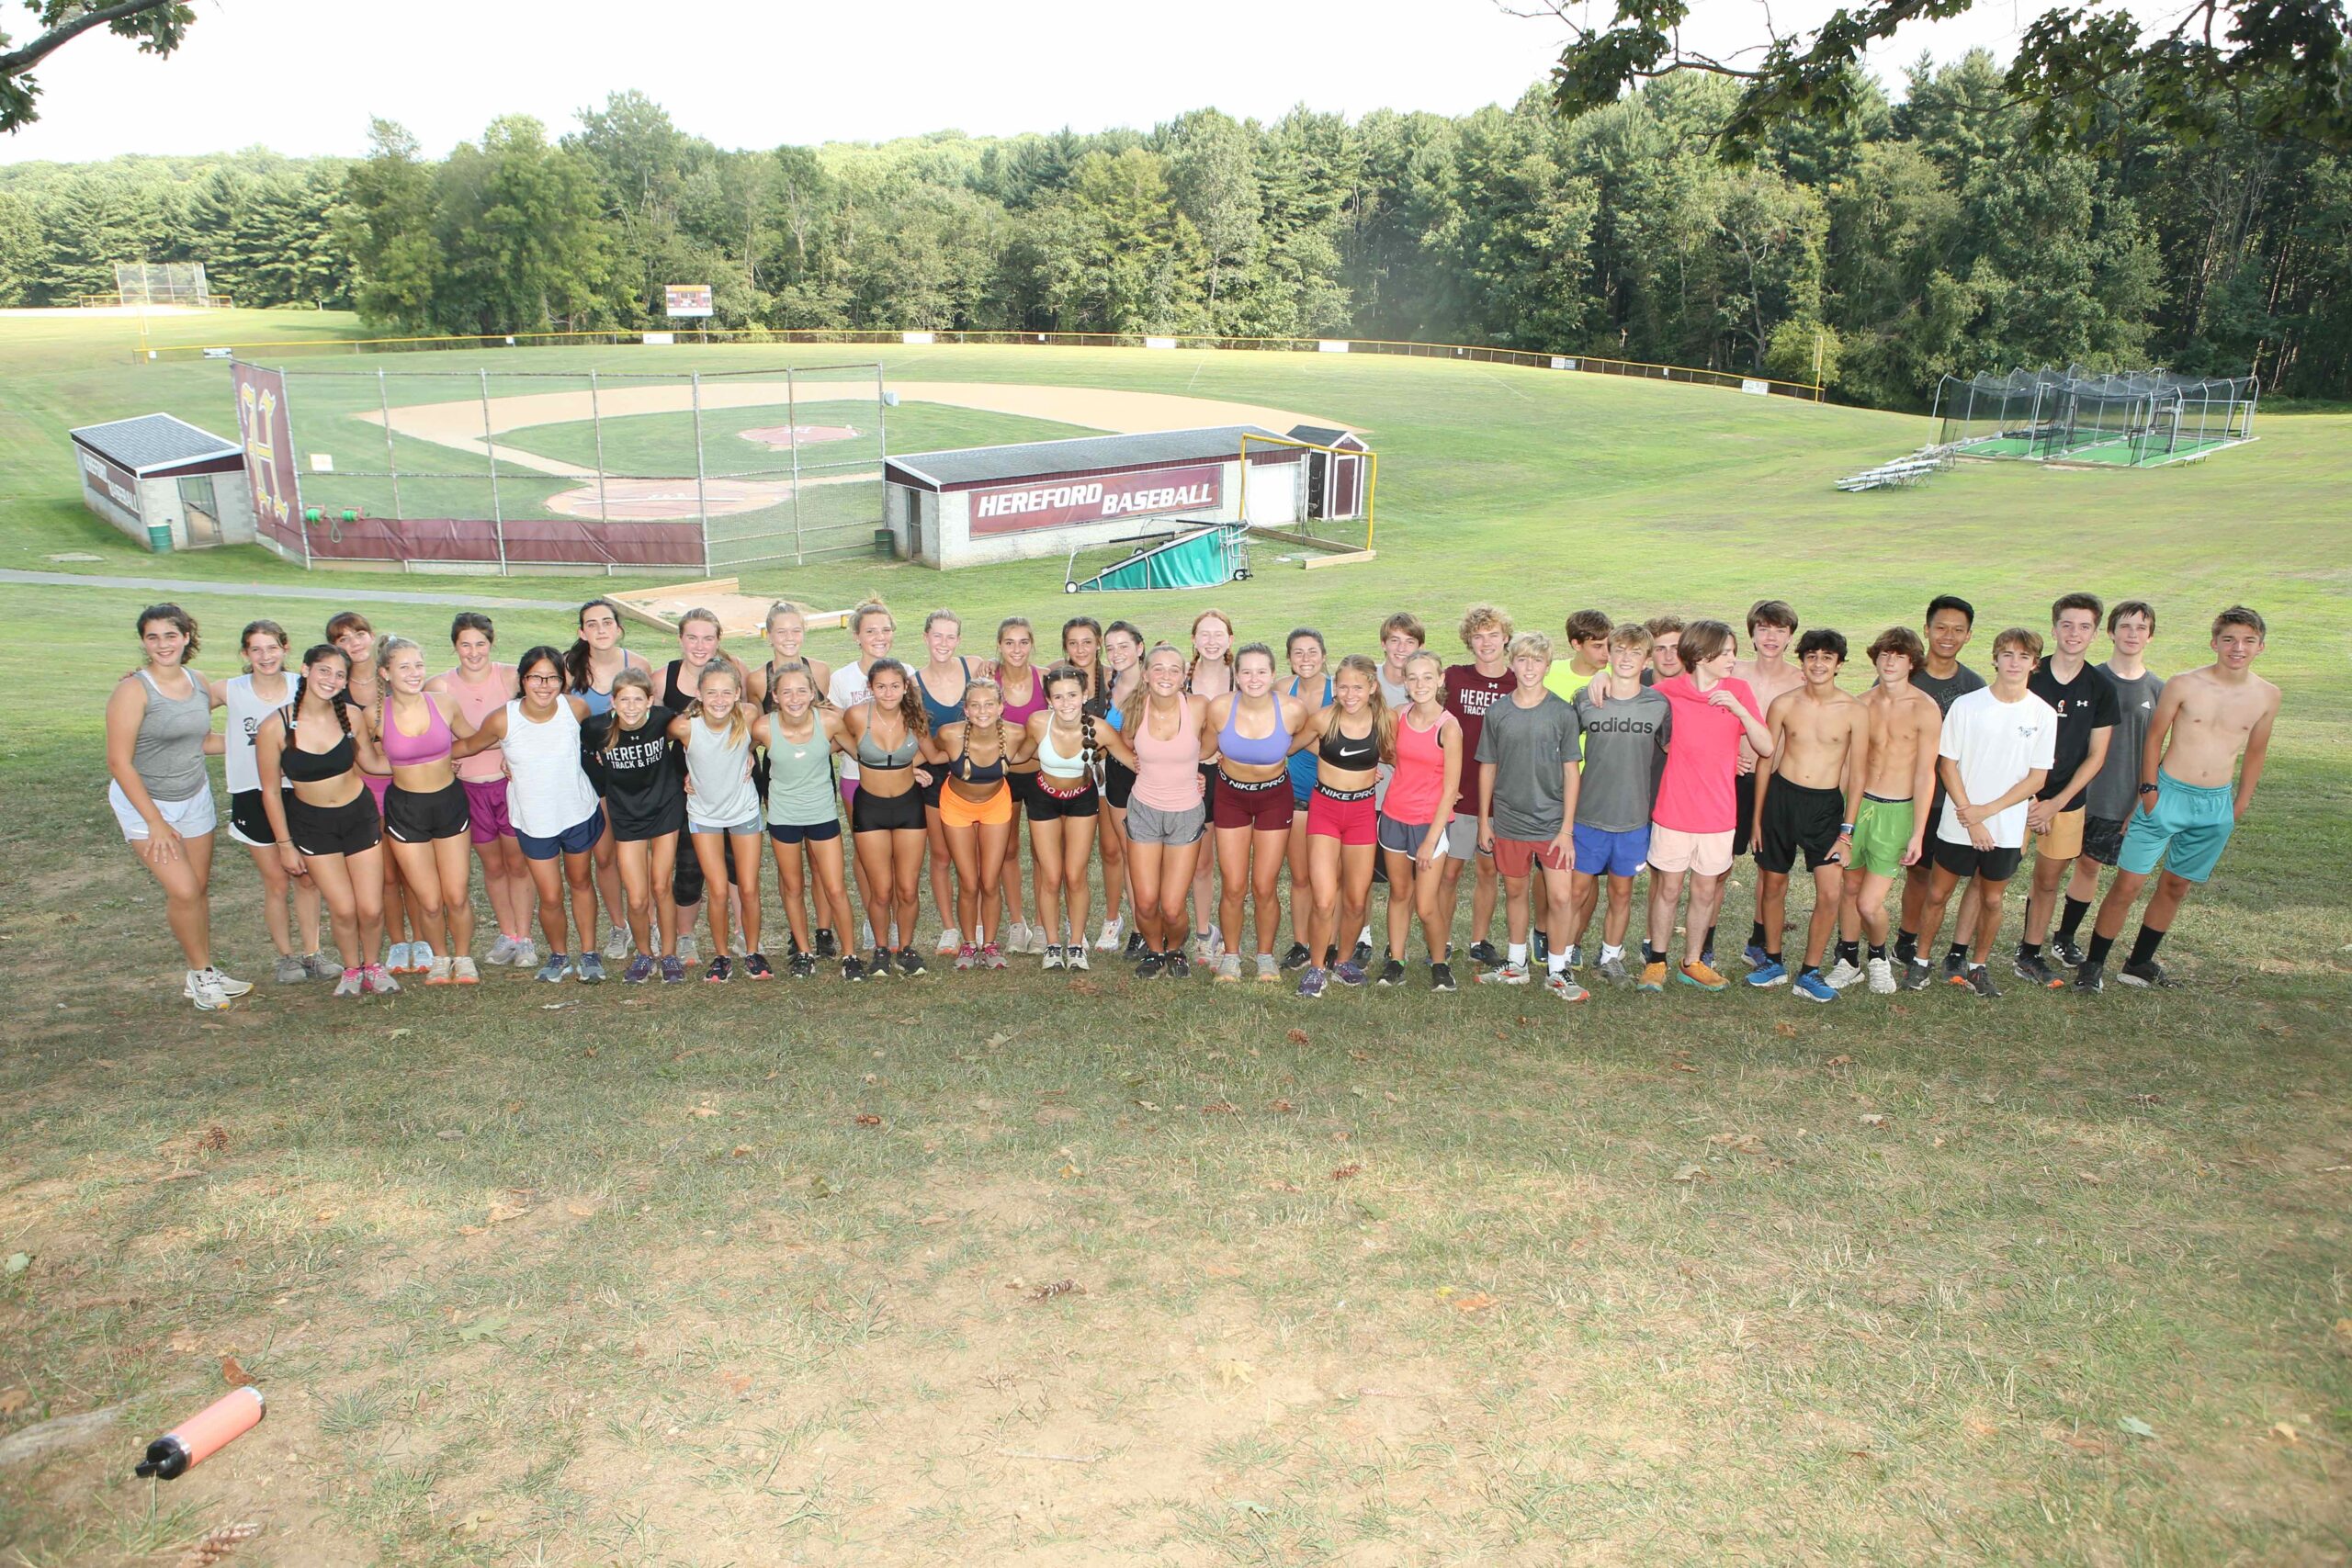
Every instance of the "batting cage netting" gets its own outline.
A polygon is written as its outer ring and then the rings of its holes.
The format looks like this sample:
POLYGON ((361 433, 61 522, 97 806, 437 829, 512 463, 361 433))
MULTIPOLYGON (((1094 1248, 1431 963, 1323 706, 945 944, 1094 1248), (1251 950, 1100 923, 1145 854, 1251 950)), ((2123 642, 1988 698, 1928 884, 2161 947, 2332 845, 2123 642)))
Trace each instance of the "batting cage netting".
POLYGON ((2013 370, 2005 376, 1944 377, 1935 402, 1936 446, 1965 457, 2141 466, 2173 461, 2251 439, 2259 386, 2255 378, 2189 378, 2154 369, 2093 374, 2077 366, 2060 371, 2047 367, 2013 370))

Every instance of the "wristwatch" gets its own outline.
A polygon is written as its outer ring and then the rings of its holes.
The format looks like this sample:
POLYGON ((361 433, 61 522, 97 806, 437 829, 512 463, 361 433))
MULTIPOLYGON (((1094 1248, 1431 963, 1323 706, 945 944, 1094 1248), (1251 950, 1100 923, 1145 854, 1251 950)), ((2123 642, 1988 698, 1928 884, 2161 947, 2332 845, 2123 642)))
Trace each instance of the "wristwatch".
POLYGON ((2159 785, 2154 783, 2143 783, 2138 786, 2138 794, 2142 795, 2159 794, 2159 785))

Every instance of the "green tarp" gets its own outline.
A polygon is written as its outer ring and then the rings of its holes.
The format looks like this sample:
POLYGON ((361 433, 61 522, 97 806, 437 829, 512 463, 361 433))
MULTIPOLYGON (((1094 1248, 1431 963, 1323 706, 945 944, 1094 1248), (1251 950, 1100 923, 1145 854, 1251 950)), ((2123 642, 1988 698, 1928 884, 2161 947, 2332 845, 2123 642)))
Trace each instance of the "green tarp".
POLYGON ((1231 581, 1247 566, 1246 525, 1218 525, 1159 544, 1086 580, 1069 581, 1071 592, 1161 590, 1217 586, 1231 581))

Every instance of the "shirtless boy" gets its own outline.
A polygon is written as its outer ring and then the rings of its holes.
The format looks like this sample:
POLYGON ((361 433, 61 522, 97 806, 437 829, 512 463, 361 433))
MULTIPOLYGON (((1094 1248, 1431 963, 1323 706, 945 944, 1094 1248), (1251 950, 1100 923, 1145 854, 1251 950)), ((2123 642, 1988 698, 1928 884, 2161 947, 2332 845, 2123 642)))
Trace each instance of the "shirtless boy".
MULTIPOLYGON (((1936 701, 1940 714, 1948 714, 1958 698, 1984 686, 1983 676, 1958 661, 1961 653, 1973 637, 1973 609, 1967 600, 1944 593, 1930 602, 1923 624, 1927 660, 1912 673, 1911 684, 1936 701)), ((1899 972, 1917 955, 1921 918, 1933 875, 1931 856, 1924 856, 1909 868, 1902 898, 1902 918, 1894 953, 1894 965, 1899 972)), ((1965 981, 1965 941, 1976 923, 1975 889, 1973 881, 1963 893, 1955 928, 1960 936, 1946 957, 1947 978, 1965 981)), ((1939 773, 1926 818, 1931 845, 1940 821, 1945 797, 1939 773)))
MULTIPOLYGON (((1797 615, 1786 602, 1770 599, 1756 602, 1747 612, 1747 624, 1753 655, 1735 662, 1732 676, 1746 682, 1754 694, 1760 714, 1769 714, 1772 703, 1804 685, 1804 674, 1785 657, 1799 626, 1797 615)), ((1743 739, 1738 753, 1736 795, 1740 818, 1733 846, 1735 861, 1751 852, 1756 818, 1758 754, 1743 739)), ((1765 965, 1763 921, 1754 918, 1743 957, 1752 970, 1765 965)), ((1716 932, 1711 925, 1703 942, 1702 962, 1713 965, 1716 932)), ((1715 903, 1719 911, 1730 873, 1717 879, 1715 903)))
POLYGON ((1888 956, 1887 895, 1899 870, 1919 864, 1929 818, 1926 807, 1932 798, 1941 714, 1934 699, 1911 684, 1911 675, 1927 659, 1921 638, 1905 626, 1884 630, 1869 649, 1878 682, 1860 699, 1869 723, 1861 804, 1856 812, 1842 902, 1838 962, 1827 979, 1834 989, 1842 987, 1867 975, 1871 993, 1886 995, 1897 989, 1888 956), (1860 940, 1866 935, 1870 945, 1867 970, 1859 964, 1860 940))
POLYGON ((2078 991, 2102 991, 2104 964, 2136 897, 2161 861, 2166 863, 2119 980, 2127 985, 2163 987, 2171 984, 2154 954, 2191 886, 2208 881, 2235 825, 2252 806, 2281 697, 2278 687, 2251 672, 2252 662, 2264 649, 2267 629, 2259 613, 2233 605, 2215 617, 2211 642, 2216 662, 2167 681, 2142 750, 2140 795, 2117 860, 2117 876, 2099 910, 2092 942, 2075 982, 2078 991), (2231 787, 2233 767, 2242 756, 2233 795, 2231 787))
POLYGON ((1796 646, 1803 685, 1773 701, 1767 716, 1772 746, 1759 760, 1756 773, 1758 800, 1753 832, 1759 874, 1758 903, 1763 964, 1747 976, 1749 986, 1766 988, 1790 980, 1782 957, 1788 884, 1800 850, 1815 883, 1815 899, 1803 964, 1793 981, 1794 994, 1810 1002, 1833 1002, 1838 995, 1819 972, 1838 917, 1843 878, 1860 803, 1870 725, 1864 705, 1835 684, 1848 653, 1847 640, 1835 630, 1818 627, 1805 633, 1796 646))

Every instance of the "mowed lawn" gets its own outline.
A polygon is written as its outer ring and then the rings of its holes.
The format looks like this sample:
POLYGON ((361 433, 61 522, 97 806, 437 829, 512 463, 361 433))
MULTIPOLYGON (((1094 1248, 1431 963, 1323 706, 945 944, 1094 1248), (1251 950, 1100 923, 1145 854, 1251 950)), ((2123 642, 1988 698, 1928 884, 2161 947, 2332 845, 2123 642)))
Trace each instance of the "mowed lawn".
MULTIPOLYGON (((1305 1006, 1283 989, 1012 971, 887 984, 554 988, 501 971, 481 988, 331 1006, 322 988, 262 989, 224 1017, 187 1010, 153 887, 122 850, 102 802, 98 707, 134 654, 138 591, 0 586, 0 678, 23 698, 0 727, 0 944, 14 1004, 0 1025, 0 1440, 52 1417, 119 1407, 110 1436, 0 1469, 0 1556, 33 1563, 173 1561, 215 1527, 259 1522, 238 1562, 2339 1562, 2351 1551, 2352 1285, 2345 1272, 2352 1120, 2346 1108, 2347 578, 2340 546, 2352 419, 2266 416, 2256 446, 2166 471, 2087 475, 1973 467, 1904 493, 1843 497, 1830 479, 1917 443, 1921 421, 1670 387, 1444 363, 1235 355, 891 349, 889 373, 1146 388, 1275 403, 1367 426, 1384 461, 1378 561, 1304 575, 1277 567, 1210 594, 1063 597, 1057 561, 955 574, 855 562, 746 581, 830 607, 882 592, 911 652, 923 610, 954 604, 978 646, 1002 614, 1126 615, 1171 638, 1209 602, 1270 641, 1301 622, 1365 650, 1389 609, 1419 610, 1448 655, 1462 606, 1488 598, 1549 631, 1574 607, 1725 615, 1770 592, 1861 642, 1948 589, 1977 601, 1981 668, 1994 633, 2075 586, 2156 603, 2158 671, 2197 663, 2212 609, 2242 598, 2264 609, 2286 705, 2256 809, 2165 947, 2182 990, 1971 998, 1950 989, 1806 1009, 1785 992, 1601 996, 1570 1012, 1537 992, 1369 990, 1305 1006), (156 1495, 128 1472, 145 1439, 223 1391, 226 1357, 269 1392, 264 1427, 156 1495)), ((199 418, 219 366, 79 365, 71 340, 1 320, 0 493, 6 566, 252 581, 249 597, 190 596, 220 672, 246 618, 274 615, 309 642, 333 605, 277 591, 342 584, 379 625, 441 646, 449 611, 369 599, 385 588, 564 602, 594 582, 302 575, 255 551, 148 558, 80 511, 56 424, 169 407, 199 418)), ((232 974, 266 968, 252 867, 224 838, 215 876, 218 949, 232 974)), ((562 610, 498 610, 502 648, 569 636, 562 610)), ((1752 893, 1743 874, 1724 923, 1744 930, 1752 893)))

